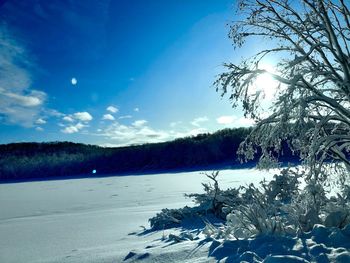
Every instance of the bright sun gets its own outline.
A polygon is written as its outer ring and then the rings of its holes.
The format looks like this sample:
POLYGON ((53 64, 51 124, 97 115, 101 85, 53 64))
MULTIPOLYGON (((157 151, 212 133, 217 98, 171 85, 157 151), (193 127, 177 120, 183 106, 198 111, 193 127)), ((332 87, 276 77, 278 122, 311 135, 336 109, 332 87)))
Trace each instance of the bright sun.
POLYGON ((259 75, 254 82, 252 86, 252 92, 254 93, 259 92, 263 92, 265 100, 269 101, 273 100, 277 90, 278 82, 269 74, 270 73, 276 73, 274 67, 268 64, 263 64, 258 68, 266 70, 268 73, 266 73, 259 75))

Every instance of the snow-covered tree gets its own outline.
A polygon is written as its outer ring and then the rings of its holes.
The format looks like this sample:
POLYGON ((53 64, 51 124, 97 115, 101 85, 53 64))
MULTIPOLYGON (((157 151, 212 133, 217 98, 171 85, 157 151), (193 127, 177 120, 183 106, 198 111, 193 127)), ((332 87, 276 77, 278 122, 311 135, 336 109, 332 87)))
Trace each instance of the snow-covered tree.
POLYGON ((288 142, 290 148, 298 154, 307 165, 310 180, 323 181, 327 178, 326 165, 331 163, 344 168, 345 174, 349 174, 350 168, 349 156, 350 152, 350 5, 348 1, 336 0, 240 0, 236 20, 231 25, 229 35, 237 49, 252 41, 263 47, 251 57, 243 60, 240 64, 225 63, 226 71, 220 75, 215 83, 217 90, 223 95, 228 94, 234 106, 241 102, 246 116, 255 120, 256 124, 252 132, 240 147, 240 151, 246 159, 252 159, 260 147, 262 154, 260 161, 263 165, 275 161, 282 150, 282 141, 288 142), (269 115, 262 114, 262 106, 266 90, 256 89, 256 79, 263 74, 269 74, 278 84, 277 91, 271 104, 269 115), (267 60, 276 61, 274 69, 269 71, 261 65, 267 60))

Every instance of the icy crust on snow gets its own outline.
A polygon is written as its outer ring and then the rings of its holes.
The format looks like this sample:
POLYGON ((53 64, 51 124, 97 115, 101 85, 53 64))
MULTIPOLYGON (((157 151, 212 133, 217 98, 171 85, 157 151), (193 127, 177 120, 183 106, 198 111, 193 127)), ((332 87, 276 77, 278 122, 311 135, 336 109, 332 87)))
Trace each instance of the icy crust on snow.
POLYGON ((328 228, 322 225, 315 225, 312 231, 303 234, 297 237, 287 236, 260 236, 251 239, 233 240, 216 240, 212 238, 207 238, 202 234, 198 234, 198 230, 193 230, 189 231, 176 229, 168 230, 167 235, 160 239, 154 241, 143 250, 135 251, 130 251, 125 257, 123 262, 212 262, 223 262, 276 263, 286 263, 329 262, 346 263, 350 262, 350 224, 343 229, 335 228, 328 228))

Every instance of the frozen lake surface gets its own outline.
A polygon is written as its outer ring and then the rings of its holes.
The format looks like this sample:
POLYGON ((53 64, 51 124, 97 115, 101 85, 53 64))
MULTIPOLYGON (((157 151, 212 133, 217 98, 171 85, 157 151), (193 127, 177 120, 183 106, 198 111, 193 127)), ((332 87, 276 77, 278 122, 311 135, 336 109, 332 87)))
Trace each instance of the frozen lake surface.
MULTIPOLYGON (((0 262, 122 262, 129 251, 147 246, 148 242, 157 238, 157 233, 149 236, 135 236, 128 233, 142 230, 140 226, 148 227, 148 219, 153 216, 163 208, 177 208, 192 204, 191 200, 184 197, 184 193, 196 193, 203 192, 201 183, 209 180, 199 172, 184 173, 146 175, 115 177, 76 179, 49 181, 42 181, 7 184, 0 184, 0 262)), ((264 176, 268 179, 272 178, 273 173, 262 172, 252 169, 242 169, 240 170, 225 170, 220 173, 219 179, 220 187, 224 189, 262 180, 264 176)))

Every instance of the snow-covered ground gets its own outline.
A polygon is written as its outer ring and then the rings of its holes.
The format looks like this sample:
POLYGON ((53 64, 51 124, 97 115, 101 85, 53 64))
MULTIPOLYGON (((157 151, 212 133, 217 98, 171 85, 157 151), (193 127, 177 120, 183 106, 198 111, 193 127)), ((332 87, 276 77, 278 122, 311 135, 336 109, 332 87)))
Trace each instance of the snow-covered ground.
MULTIPOLYGON (((198 172, 184 173, 97 178, 31 182, 10 184, 0 184, 0 262, 121 262, 131 250, 143 248, 163 234, 159 233, 143 236, 129 235, 130 233, 140 231, 142 226, 148 227, 148 219, 153 216, 163 208, 176 208, 191 204, 191 200, 184 197, 184 193, 195 193, 202 192, 201 182, 208 181, 206 177, 198 172)), ((261 180, 266 173, 245 169, 243 170, 223 170, 220 175, 220 186, 224 188, 261 180)), ((162 249, 159 253, 165 253, 166 249, 162 249)))
MULTIPOLYGON (((176 243, 172 242, 171 234, 181 237, 180 228, 142 234, 143 226, 148 228, 148 219, 164 208, 178 208, 191 204, 191 200, 185 199, 184 194, 202 192, 201 183, 209 180, 198 172, 185 173, 80 179, 4 184, 0 184, 0 262, 7 262, 120 262, 182 262, 186 263, 207 262, 336 262, 350 262, 350 226, 342 230, 316 226, 313 231, 300 237, 261 237, 250 240, 234 240, 228 241, 208 239, 202 234, 194 235, 195 240, 176 243)), ((219 180, 221 188, 234 187, 252 182, 259 182, 264 177, 269 181, 275 172, 262 172, 252 169, 242 169, 240 170, 225 170, 221 172, 219 180)))

